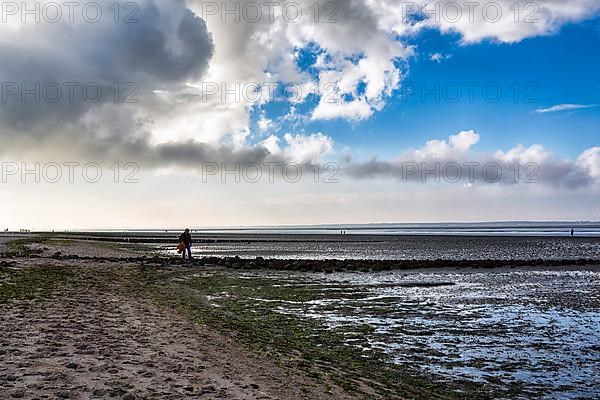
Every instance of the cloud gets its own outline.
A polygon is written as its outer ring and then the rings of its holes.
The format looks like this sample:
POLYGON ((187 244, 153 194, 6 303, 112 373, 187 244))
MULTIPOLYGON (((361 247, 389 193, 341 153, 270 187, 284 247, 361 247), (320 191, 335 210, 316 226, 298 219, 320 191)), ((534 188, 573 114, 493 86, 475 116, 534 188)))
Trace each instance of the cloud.
POLYGON ((260 131, 262 132, 266 132, 273 128, 275 124, 273 120, 267 118, 264 112, 262 112, 259 117, 257 121, 257 125, 260 131))
POLYGON ((280 139, 275 136, 271 136, 261 143, 273 156, 282 156, 286 160, 301 163, 306 163, 320 160, 332 151, 334 146, 333 140, 329 137, 319 132, 320 133, 305 136, 299 134, 293 135, 288 133, 284 137, 287 146, 283 149, 279 146, 280 139))
MULTIPOLYGON (((473 22, 460 21, 454 24, 433 18, 410 20, 403 15, 402 3, 383 0, 318 0, 319 20, 314 19, 315 0, 298 0, 305 16, 297 23, 286 22, 280 5, 275 8, 273 21, 266 12, 255 23, 218 14, 203 16, 203 0, 139 0, 135 24, 114 23, 109 17, 96 24, 80 21, 55 23, 0 24, 0 81, 5 82, 33 83, 96 82, 104 94, 98 103, 84 100, 51 102, 20 101, 19 96, 14 96, 0 108, 0 133, 5 144, 15 143, 13 150, 35 151, 24 147, 24 143, 64 144, 65 154, 73 147, 90 146, 89 155, 102 146, 109 153, 118 153, 117 144, 124 148, 143 149, 155 157, 170 159, 176 143, 195 153, 196 158, 215 149, 231 149, 232 154, 224 153, 224 158, 269 146, 290 159, 305 159, 329 153, 334 143, 327 136, 297 135, 310 121, 344 119, 355 122, 367 120, 384 108, 394 92, 400 88, 414 50, 405 37, 422 30, 432 28, 460 33, 464 43, 475 43, 486 38, 507 42, 553 33, 565 23, 591 17, 599 8, 596 0, 575 0, 567 5, 555 0, 539 1, 538 23, 510 23, 507 19, 491 25, 477 16, 473 22), (267 104, 282 100, 264 96, 258 103, 245 98, 223 101, 223 93, 209 94, 203 84, 210 82, 229 90, 259 84, 257 91, 264 93, 264 83, 294 83, 303 88, 303 96, 291 103, 290 112, 280 119, 265 118, 264 109, 267 104), (113 83, 135 83, 134 103, 113 100, 113 83), (335 23, 323 22, 333 8, 335 23), (316 99, 308 95, 308 88, 318 88, 316 99), (303 53, 310 53, 310 62, 300 62, 303 53), (279 122, 299 124, 293 129, 279 122), (256 143, 268 135, 275 135, 267 141, 256 143)), ((420 150, 425 158, 436 152, 442 158, 471 149, 475 135, 459 134, 457 138, 430 143, 420 150)), ((252 0, 240 0, 238 8, 257 3, 252 0)), ((514 2, 506 0, 499 3, 507 8, 514 2)), ((100 3, 107 9, 113 3, 106 0, 100 3)), ((29 0, 25 3, 31 8, 35 1, 29 0)), ((451 2, 439 2, 441 9, 451 2)), ((121 95, 132 94, 126 89, 121 95)))
POLYGON ((550 113, 566 111, 572 111, 597 107, 597 105, 593 104, 588 105, 578 104, 560 104, 551 107, 545 108, 540 108, 535 111, 535 113, 550 113))
MULTIPOLYGON (((183 0, 169 2, 148 0, 142 0, 136 3, 139 7, 135 15, 136 23, 115 23, 112 15, 107 15, 110 2, 100 2, 105 16, 94 24, 78 17, 71 22, 66 16, 55 23, 37 23, 30 19, 24 24, 0 25, 0 80, 18 93, 11 95, 3 92, 6 98, 0 112, 0 120, 4 129, 23 134, 36 134, 41 126, 41 134, 52 134, 52 130, 60 131, 64 125, 77 123, 89 112, 109 104, 123 103, 134 99, 139 102, 137 108, 141 109, 155 101, 154 91, 162 89, 172 90, 189 80, 198 79, 206 72, 213 50, 213 43, 204 21, 187 8, 183 0), (27 90, 38 94, 26 94, 27 90)), ((22 4, 34 9, 33 0, 22 4)))
MULTIPOLYGON (((362 0, 341 1, 321 0, 316 2, 311 0, 302 0, 294 3, 303 9, 303 17, 298 23, 291 23, 283 19, 284 11, 280 5, 274 8, 272 21, 268 18, 271 14, 263 10, 263 17, 255 22, 237 22, 232 18, 226 18, 224 23, 221 13, 206 15, 207 24, 218 44, 213 62, 220 68, 210 69, 206 82, 226 83, 230 88, 236 83, 243 85, 253 83, 263 84, 269 82, 292 83, 303 89, 300 98, 302 103, 312 91, 318 93, 315 110, 310 113, 313 119, 342 119, 359 120, 368 118, 376 111, 381 109, 394 90, 399 88, 402 72, 398 61, 407 59, 411 54, 411 49, 398 39, 394 32, 384 29, 379 25, 378 16, 370 3, 362 0), (298 61, 301 53, 307 51, 315 55, 315 62, 300 68, 298 61), (333 11, 335 22, 324 22, 333 11), (319 10, 319 17, 314 17, 315 4, 319 10), (330 104, 333 96, 336 104, 330 104), (310 86, 318 90, 309 90, 310 86)), ((241 101, 235 106, 248 110, 261 105, 241 101)), ((201 13, 203 2, 191 1, 192 7, 201 13)), ((249 0, 239 2, 240 9, 257 2, 249 0)))
MULTIPOLYGON (((476 6, 472 20, 467 9, 461 10, 463 16, 456 22, 450 21, 446 14, 455 2, 449 0, 424 2, 429 10, 438 7, 438 15, 430 14, 415 20, 408 17, 407 2, 391 2, 387 0, 370 0, 322 1, 303 0, 296 2, 304 11, 304 17, 298 23, 290 23, 281 18, 282 7, 275 7, 272 21, 264 11, 261 19, 252 22, 238 21, 223 15, 222 10, 206 17, 209 28, 214 35, 217 45, 214 62, 219 68, 209 70, 208 82, 226 82, 230 88, 236 82, 243 84, 250 82, 261 83, 269 82, 293 83, 303 88, 300 102, 304 102, 312 91, 307 87, 316 87, 318 95, 316 105, 308 111, 311 120, 325 120, 344 119, 352 121, 362 121, 370 118, 377 112, 384 108, 394 91, 399 89, 408 69, 407 64, 414 51, 404 38, 423 30, 433 28, 446 32, 459 32, 464 43, 476 43, 486 39, 510 43, 536 36, 552 34, 564 24, 593 16, 600 6, 593 0, 575 0, 567 6, 554 0, 539 1, 535 10, 529 10, 526 4, 518 4, 521 8, 517 22, 510 8, 515 3, 509 0, 497 1, 488 0, 476 6), (494 22, 487 22, 495 4, 502 8, 502 19, 494 22), (303 52, 310 53, 315 61, 300 68, 298 60, 303 52), (322 19, 330 13, 333 8, 335 23, 324 23, 322 19), (315 21, 313 10, 315 4, 319 7, 321 20, 315 21)), ((244 130, 249 126, 242 112, 230 111, 236 124, 228 129, 244 130)), ((227 104, 227 108, 248 112, 259 105, 242 101, 237 104, 227 104)), ((203 1, 191 1, 191 6, 200 13, 203 1)), ((431 55, 433 61, 440 61, 446 57, 442 53, 431 55)), ((255 1, 243 0, 238 3, 240 10, 255 1)), ((217 136, 232 134, 224 131, 217 136)))
POLYGON ((191 139, 156 142, 144 123, 118 109, 110 109, 111 117, 104 115, 98 119, 109 121, 100 128, 95 121, 90 121, 87 127, 81 126, 58 135, 42 138, 36 138, 25 135, 8 137, 0 151, 0 159, 17 159, 34 162, 80 162, 87 160, 108 164, 118 163, 123 164, 133 162, 146 169, 165 169, 197 171, 206 163, 226 165, 231 169, 237 165, 242 167, 252 164, 274 163, 276 171, 292 162, 304 165, 318 162, 333 151, 334 143, 331 138, 321 133, 305 135, 301 134, 285 134, 283 143, 277 136, 270 136, 262 142, 252 145, 237 146, 232 143, 214 144, 191 139), (121 135, 120 129, 135 132, 135 135, 121 135))
POLYGON ((440 63, 444 60, 450 59, 453 56, 450 54, 446 54, 446 55, 439 53, 431 53, 429 57, 430 61, 440 63))
POLYGON ((528 162, 541 163, 548 159, 552 154, 541 145, 538 144, 527 147, 522 145, 518 145, 506 152, 499 150, 495 152, 495 157, 500 160, 507 163, 526 163, 528 162))
POLYGON ((426 143, 424 147, 414 151, 412 155, 417 159, 426 159, 430 158, 435 159, 446 159, 458 156, 462 156, 468 153, 472 146, 478 143, 481 136, 472 130, 468 131, 462 131, 455 135, 450 136, 447 140, 431 140, 426 143))
POLYGON ((352 121, 358 121, 365 120, 372 116, 373 110, 366 100, 362 99, 347 101, 340 99, 340 101, 330 102, 320 102, 316 108, 313 111, 311 116, 312 120, 330 120, 342 118, 352 121))
POLYGON ((479 141, 480 136, 473 131, 463 131, 444 140, 430 140, 421 148, 406 152, 396 159, 384 161, 374 159, 364 162, 359 162, 348 159, 340 166, 341 171, 351 177, 359 179, 395 179, 404 182, 432 182, 445 181, 466 183, 465 187, 469 187, 473 184, 496 184, 513 185, 522 183, 537 184, 555 187, 582 188, 600 183, 600 148, 587 149, 576 161, 558 158, 541 145, 524 146, 519 145, 507 151, 498 151, 491 153, 480 153, 472 151, 472 147, 479 141))
POLYGON ((600 147, 594 147, 584 151, 577 159, 577 164, 583 169, 589 172, 590 176, 596 179, 600 179, 600 147))
MULTIPOLYGON (((528 38, 555 34, 563 25, 595 16, 600 9, 600 3, 595 0, 574 0, 567 2, 552 0, 540 0, 533 2, 515 2, 511 0, 485 0, 481 2, 465 3, 456 2, 452 0, 427 0, 417 9, 425 19, 414 24, 416 29, 424 27, 432 27, 437 28, 444 32, 455 32, 459 33, 464 44, 478 43, 484 40, 492 40, 505 43, 516 43, 528 38)), ((399 4, 399 8, 403 7, 406 14, 407 7, 399 4)), ((379 0, 380 4, 387 1, 379 0)))

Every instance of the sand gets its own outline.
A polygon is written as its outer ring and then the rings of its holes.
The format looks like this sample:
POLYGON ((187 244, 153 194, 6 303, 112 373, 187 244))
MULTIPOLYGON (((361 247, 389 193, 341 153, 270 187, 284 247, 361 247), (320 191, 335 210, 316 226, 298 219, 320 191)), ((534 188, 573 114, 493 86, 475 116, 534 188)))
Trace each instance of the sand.
MULTIPOLYGON (((127 272, 133 266, 122 263, 59 261, 46 258, 57 250, 68 253, 76 250, 78 255, 97 255, 100 250, 93 244, 81 244, 75 247, 69 244, 55 245, 30 246, 42 252, 35 259, 15 258, 3 261, 6 268, 16 271, 50 264, 55 268, 65 268, 73 273, 71 284, 55 287, 50 296, 40 301, 16 300, 0 306, 0 329, 2 336, 0 343, 0 398, 132 399, 141 398, 171 399, 188 398, 224 399, 294 399, 351 398, 338 388, 316 385, 306 377, 278 367, 266 357, 250 353, 242 345, 207 326, 195 323, 172 310, 160 308, 104 277, 127 272)), ((131 255, 128 250, 104 249, 103 253, 110 256, 131 255)))

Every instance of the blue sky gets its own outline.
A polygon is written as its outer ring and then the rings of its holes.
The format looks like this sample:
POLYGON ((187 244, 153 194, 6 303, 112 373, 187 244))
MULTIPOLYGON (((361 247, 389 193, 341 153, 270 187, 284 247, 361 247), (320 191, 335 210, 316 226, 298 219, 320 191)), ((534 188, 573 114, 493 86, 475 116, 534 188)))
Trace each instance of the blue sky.
MULTIPOLYGON (((417 48, 415 56, 411 57, 404 68, 403 88, 395 92, 384 108, 365 121, 349 121, 340 119, 331 121, 314 121, 303 126, 308 131, 323 131, 332 137, 338 145, 351 147, 359 154, 392 157, 404 149, 421 146, 425 141, 434 138, 442 139, 461 130, 473 129, 482 135, 482 139, 476 148, 481 151, 507 150, 518 144, 529 145, 541 143, 548 149, 563 157, 574 158, 585 149, 597 144, 600 124, 600 106, 585 109, 539 114, 535 110, 561 104, 600 105, 600 53, 598 44, 600 40, 600 17, 587 21, 565 25, 554 35, 527 38, 517 43, 503 43, 487 40, 480 43, 462 45, 458 34, 444 34, 436 29, 428 29, 406 40, 417 48), (461 96, 460 102, 450 102, 443 94, 437 103, 433 94, 403 96, 414 85, 419 88, 448 90, 448 97, 461 96), (473 103, 469 97, 469 85, 472 81, 480 84, 472 89, 475 96, 473 103), (502 93, 498 102, 489 101, 496 96, 496 87, 501 88, 502 93), (489 85, 488 101, 483 94, 483 85, 489 85), (440 61, 431 60, 431 54, 443 55, 440 61), (460 93, 456 92, 457 84, 461 89, 460 93)), ((272 118, 287 109, 286 105, 276 104, 267 108, 267 115, 272 118)), ((311 47, 303 53, 300 63, 306 65, 315 62, 311 47)))

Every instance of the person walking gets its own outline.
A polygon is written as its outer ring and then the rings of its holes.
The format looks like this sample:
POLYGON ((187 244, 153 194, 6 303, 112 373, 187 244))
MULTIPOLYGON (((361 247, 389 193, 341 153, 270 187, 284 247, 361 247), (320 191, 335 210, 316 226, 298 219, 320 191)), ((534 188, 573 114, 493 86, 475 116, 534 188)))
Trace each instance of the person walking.
POLYGON ((191 247, 193 241, 189 229, 185 229, 184 233, 180 235, 179 240, 182 244, 183 242, 184 248, 182 253, 182 257, 185 261, 186 257, 186 252, 187 250, 189 260, 190 259, 192 259, 191 247))

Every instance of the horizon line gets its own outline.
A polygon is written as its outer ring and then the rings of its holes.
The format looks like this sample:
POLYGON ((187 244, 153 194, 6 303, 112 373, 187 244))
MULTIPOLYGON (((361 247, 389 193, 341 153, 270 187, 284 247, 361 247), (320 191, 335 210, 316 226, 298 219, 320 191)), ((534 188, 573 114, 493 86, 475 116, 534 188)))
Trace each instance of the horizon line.
POLYGON ((22 233, 26 232, 35 233, 68 232, 118 231, 177 231, 187 228, 198 231, 241 230, 270 229, 328 229, 353 227, 358 228, 368 227, 419 226, 438 226, 442 225, 457 226, 473 225, 478 226, 506 224, 504 225, 519 224, 519 225, 528 224, 600 224, 600 220, 497 220, 493 221, 428 222, 381 222, 359 223, 334 223, 312 224, 292 224, 270 225, 250 225, 196 226, 191 225, 183 227, 110 227, 76 228, 45 228, 41 229, 25 228, 12 229, 8 228, 3 229, 0 233, 22 233))

